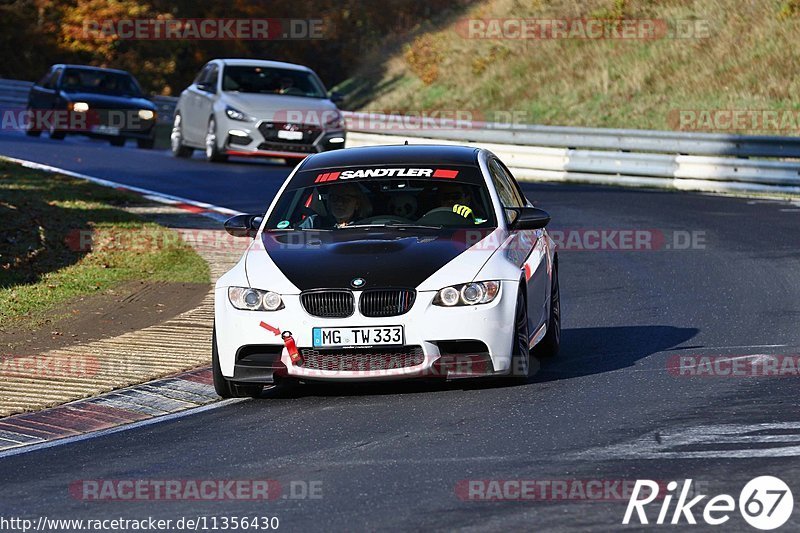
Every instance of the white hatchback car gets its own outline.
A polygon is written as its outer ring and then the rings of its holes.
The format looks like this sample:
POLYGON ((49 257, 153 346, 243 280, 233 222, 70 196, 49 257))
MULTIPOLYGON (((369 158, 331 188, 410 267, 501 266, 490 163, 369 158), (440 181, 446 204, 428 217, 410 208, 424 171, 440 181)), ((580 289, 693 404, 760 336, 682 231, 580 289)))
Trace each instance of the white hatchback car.
POLYGON ((311 154, 344 147, 345 141, 344 118, 335 103, 342 99, 338 93, 328 93, 318 76, 306 66, 280 62, 245 59, 215 59, 205 65, 190 86, 183 91, 177 103, 171 136, 171 148, 175 157, 190 157, 194 149, 203 149, 207 160, 215 162, 226 160, 228 156, 257 156, 283 158, 290 165, 311 154))

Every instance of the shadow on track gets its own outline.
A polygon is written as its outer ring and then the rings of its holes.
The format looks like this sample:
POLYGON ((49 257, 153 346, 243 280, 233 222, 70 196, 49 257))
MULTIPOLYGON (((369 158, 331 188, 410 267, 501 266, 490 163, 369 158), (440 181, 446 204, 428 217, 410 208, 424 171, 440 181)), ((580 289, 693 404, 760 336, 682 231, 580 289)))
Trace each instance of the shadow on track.
POLYGON ((617 370, 631 366, 641 359, 678 346, 693 338, 700 331, 695 328, 680 328, 671 326, 656 325, 652 326, 638 326, 575 328, 563 330, 560 354, 555 359, 542 361, 541 369, 533 379, 533 383, 539 383, 602 373, 617 370))

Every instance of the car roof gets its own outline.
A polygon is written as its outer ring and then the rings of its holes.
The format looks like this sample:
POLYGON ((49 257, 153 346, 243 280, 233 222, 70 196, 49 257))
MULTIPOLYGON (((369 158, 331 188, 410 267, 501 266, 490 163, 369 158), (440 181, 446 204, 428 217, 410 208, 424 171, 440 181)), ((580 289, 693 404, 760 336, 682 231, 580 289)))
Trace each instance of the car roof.
POLYGON ((50 69, 58 67, 73 69, 90 70, 94 71, 111 72, 129 75, 133 75, 129 72, 121 69, 117 69, 74 64, 55 64, 50 69))
POLYGON ((311 71, 311 69, 302 65, 284 62, 276 61, 253 59, 231 58, 221 58, 213 60, 224 65, 237 66, 253 66, 269 68, 280 68, 307 71, 311 71))
POLYGON ((453 145, 384 145, 333 150, 312 155, 304 160, 298 171, 315 170, 356 166, 364 166, 394 164, 399 165, 477 165, 478 148, 453 145))

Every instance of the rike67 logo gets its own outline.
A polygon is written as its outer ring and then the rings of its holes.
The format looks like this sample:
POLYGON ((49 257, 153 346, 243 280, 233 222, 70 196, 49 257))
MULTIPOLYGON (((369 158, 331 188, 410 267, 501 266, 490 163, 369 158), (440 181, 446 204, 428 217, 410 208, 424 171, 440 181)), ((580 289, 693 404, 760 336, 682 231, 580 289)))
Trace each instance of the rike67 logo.
MULTIPOLYGON (((760 476, 749 481, 740 492, 738 500, 738 510, 745 521, 753 527, 762 530, 773 530, 785 524, 792 514, 794 502, 791 490, 781 479, 771 476, 760 476)), ((737 503, 732 495, 722 494, 709 498, 703 494, 692 494, 692 479, 686 479, 678 494, 678 482, 672 481, 667 484, 667 494, 663 497, 655 524, 698 524, 694 513, 699 513, 706 524, 715 526, 725 524, 737 507, 737 503), (670 509, 673 498, 678 496, 674 509, 670 509)), ((637 480, 621 523, 626 525, 632 523, 648 524, 652 517, 648 518, 645 507, 656 500, 659 495, 659 483, 651 480, 637 480)))

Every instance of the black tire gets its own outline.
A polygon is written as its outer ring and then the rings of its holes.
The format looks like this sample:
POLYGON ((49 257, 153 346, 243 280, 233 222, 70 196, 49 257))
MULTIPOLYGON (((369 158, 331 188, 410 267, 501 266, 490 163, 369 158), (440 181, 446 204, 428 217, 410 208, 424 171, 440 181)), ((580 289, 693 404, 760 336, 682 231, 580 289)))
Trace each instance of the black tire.
POLYGON ((42 131, 38 129, 33 129, 33 123, 36 119, 30 109, 28 109, 30 116, 31 114, 30 121, 26 125, 25 132, 27 136, 35 137, 39 137, 41 135, 42 131))
POLYGON ((182 119, 180 114, 176 112, 173 124, 173 128, 170 137, 171 153, 172 151, 173 156, 180 158, 189 158, 193 153, 193 149, 183 144, 182 126, 181 125, 182 119))
POLYGON ((561 320, 560 289, 558 271, 558 262, 556 258, 554 262, 551 286, 551 303, 547 329, 546 333, 542 340, 534 347, 533 354, 538 358, 550 358, 555 357, 558 353, 560 348, 561 328, 561 320))
POLYGON ((52 125, 48 131, 49 137, 50 138, 56 140, 62 140, 65 138, 66 134, 64 131, 55 129, 52 125))
POLYGON ((155 142, 153 138, 148 138, 146 139, 137 139, 137 147, 140 149, 152 149, 154 148, 154 144, 155 142))
POLYGON ((222 398, 257 397, 261 395, 264 387, 261 385, 248 384, 246 385, 233 382, 224 377, 221 371, 216 340, 216 333, 214 328, 212 335, 212 370, 213 382, 216 393, 222 398))
POLYGON ((228 156, 220 151, 217 142, 216 123, 214 118, 212 117, 209 121, 206 134, 205 143, 205 157, 208 162, 227 162, 228 156))
POLYGON ((525 285, 521 283, 518 293, 515 313, 514 326, 514 334, 512 347, 511 368, 509 377, 516 383, 521 384, 527 383, 533 375, 536 369, 534 364, 530 355, 529 342, 529 334, 527 304, 525 296, 525 285))
POLYGON ((113 146, 119 147, 124 146, 126 139, 123 137, 113 137, 109 139, 110 144, 113 146))

